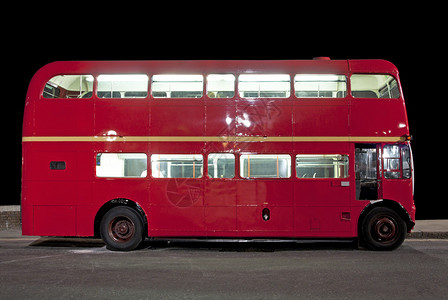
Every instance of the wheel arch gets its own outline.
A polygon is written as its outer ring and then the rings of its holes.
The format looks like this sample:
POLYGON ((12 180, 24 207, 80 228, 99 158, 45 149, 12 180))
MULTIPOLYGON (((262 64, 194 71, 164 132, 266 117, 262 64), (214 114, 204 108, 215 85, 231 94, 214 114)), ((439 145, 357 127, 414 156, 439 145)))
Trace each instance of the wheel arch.
POLYGON ((147 236, 147 232, 148 224, 146 213, 138 203, 126 198, 115 198, 105 203, 98 211, 95 217, 94 224, 94 237, 101 238, 100 231, 100 224, 102 219, 107 212, 111 209, 120 206, 126 206, 131 208, 138 212, 142 219, 143 226, 144 236, 147 236))
POLYGON ((407 227, 408 232, 413 228, 415 224, 411 217, 404 207, 399 203, 395 201, 387 199, 383 199, 381 200, 371 201, 371 203, 364 208, 359 217, 358 222, 358 236, 360 236, 362 228, 362 223, 366 215, 373 209, 377 207, 385 207, 394 210, 402 219, 405 223, 407 227))

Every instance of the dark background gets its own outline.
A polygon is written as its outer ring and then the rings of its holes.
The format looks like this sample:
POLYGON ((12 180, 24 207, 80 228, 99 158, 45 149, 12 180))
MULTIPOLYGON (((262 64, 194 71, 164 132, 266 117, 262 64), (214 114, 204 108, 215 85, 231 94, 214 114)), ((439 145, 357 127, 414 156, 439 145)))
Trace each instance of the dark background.
POLYGON ((310 7, 288 8, 287 4, 265 7, 260 3, 242 10, 229 2, 215 2, 214 7, 204 7, 198 4, 185 4, 181 7, 154 8, 123 5, 106 11, 92 8, 85 3, 76 11, 58 7, 31 7, 28 14, 21 13, 19 7, 15 7, 12 17, 2 21, 3 78, 2 119, 3 172, 7 178, 2 185, 3 196, 0 200, 0 205, 20 204, 21 152, 21 133, 24 103, 28 84, 35 72, 49 62, 61 60, 116 60, 277 59, 311 59, 317 56, 328 56, 332 59, 385 59, 395 64, 399 70, 411 130, 415 167, 415 198, 418 219, 448 219, 447 202, 448 174, 445 150, 445 140, 447 112, 445 91, 446 87, 446 35, 442 26, 443 19, 436 17, 437 7, 418 7, 396 8, 382 6, 353 8, 346 11, 318 3, 310 7))

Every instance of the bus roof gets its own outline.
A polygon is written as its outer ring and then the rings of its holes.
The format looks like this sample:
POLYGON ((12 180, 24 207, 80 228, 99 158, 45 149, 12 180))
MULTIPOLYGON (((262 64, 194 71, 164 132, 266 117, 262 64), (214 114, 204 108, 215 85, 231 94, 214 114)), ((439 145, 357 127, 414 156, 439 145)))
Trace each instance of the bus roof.
POLYGON ((267 72, 272 73, 340 73, 342 74, 350 72, 357 73, 383 73, 396 75, 398 72, 396 67, 390 62, 383 60, 327 60, 318 59, 314 60, 181 60, 159 61, 61 61, 49 63, 40 69, 36 74, 43 79, 60 74, 85 74, 126 73, 169 73, 173 72, 178 73, 208 73, 212 72, 249 73, 267 72))

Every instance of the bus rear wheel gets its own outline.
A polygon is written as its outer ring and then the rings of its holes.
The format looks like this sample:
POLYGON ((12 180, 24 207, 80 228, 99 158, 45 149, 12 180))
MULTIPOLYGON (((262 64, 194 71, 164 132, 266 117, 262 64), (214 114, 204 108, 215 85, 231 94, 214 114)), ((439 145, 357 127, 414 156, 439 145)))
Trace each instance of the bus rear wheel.
POLYGON ((131 208, 123 206, 118 206, 108 211, 104 216, 100 224, 100 234, 108 249, 116 251, 129 251, 138 247, 143 239, 143 223, 141 218, 137 212, 131 208))
POLYGON ((362 223, 362 233, 361 238, 363 245, 372 250, 393 250, 401 246, 405 238, 407 228, 405 223, 399 215, 392 209, 384 207, 376 207, 369 212, 365 217, 362 223))

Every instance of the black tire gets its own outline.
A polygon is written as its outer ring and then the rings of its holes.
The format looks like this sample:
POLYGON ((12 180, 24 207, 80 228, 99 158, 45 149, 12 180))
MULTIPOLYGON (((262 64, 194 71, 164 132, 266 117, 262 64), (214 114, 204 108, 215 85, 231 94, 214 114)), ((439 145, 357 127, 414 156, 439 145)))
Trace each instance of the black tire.
POLYGON ((384 207, 376 207, 369 212, 362 221, 361 234, 361 240, 363 245, 369 249, 374 250, 393 250, 401 246, 405 238, 407 229, 405 222, 402 219, 394 210, 384 207))
POLYGON ((141 216, 134 209, 124 206, 120 206, 111 209, 105 214, 100 223, 100 234, 108 249, 116 251, 129 251, 138 247, 143 239, 143 222, 141 216))

